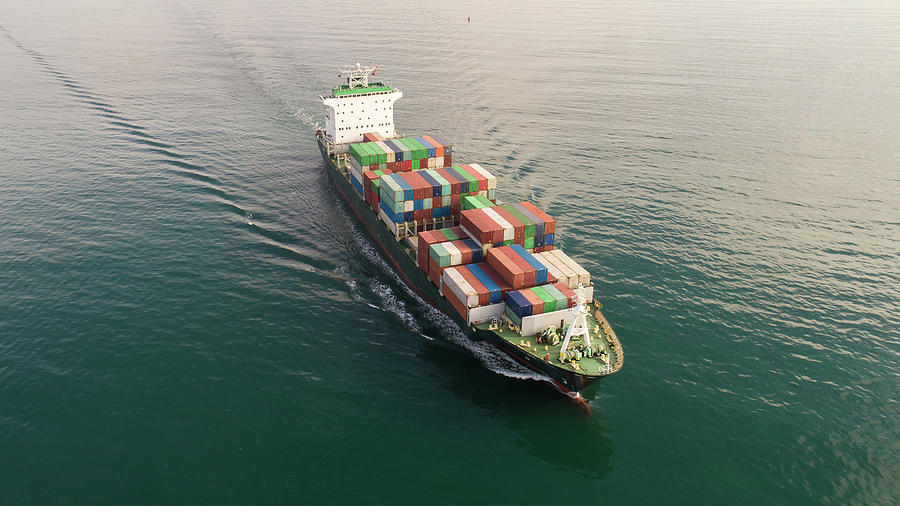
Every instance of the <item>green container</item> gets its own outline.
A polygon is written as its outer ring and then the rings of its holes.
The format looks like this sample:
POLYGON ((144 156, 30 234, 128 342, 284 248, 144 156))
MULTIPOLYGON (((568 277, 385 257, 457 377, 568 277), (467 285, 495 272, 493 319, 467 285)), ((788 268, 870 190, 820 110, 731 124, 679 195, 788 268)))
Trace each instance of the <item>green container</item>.
POLYGON ((404 199, 404 189, 395 181, 393 177, 387 176, 380 179, 382 182, 379 193, 380 199, 392 202, 402 202, 404 199))
POLYGON ((462 239, 456 235, 450 228, 442 228, 444 229, 439 229, 443 235, 447 238, 448 241, 454 241, 462 239))
POLYGON ((465 210, 476 209, 480 209, 485 207, 482 202, 478 200, 478 197, 474 196, 467 196, 461 199, 462 209, 465 210))
POLYGON ((423 200, 423 209, 432 209, 433 205, 433 199, 431 198, 426 198, 424 199, 423 200))
POLYGON ((444 178, 434 169, 429 169, 425 171, 441 185, 441 196, 450 196, 452 187, 450 183, 444 178))
POLYGON ((534 241, 535 241, 534 237, 526 237, 524 240, 524 245, 523 243, 524 248, 529 249, 533 249, 534 247, 534 241))
POLYGON ((555 310, 561 310, 566 309, 567 305, 567 301, 565 296, 556 288, 552 285, 547 285, 541 286, 555 301, 555 310))
POLYGON ((347 149, 347 151, 353 158, 355 160, 362 166, 362 156, 359 151, 359 144, 351 144, 347 149))
POLYGON ((554 298, 548 294, 542 286, 530 288, 530 290, 544 302, 543 311, 545 313, 554 311, 556 307, 556 302, 554 298))
POLYGON ((361 149, 363 150, 365 155, 363 160, 361 163, 365 165, 374 165, 378 163, 378 154, 373 148, 371 144, 367 142, 360 144, 361 149))
POLYGON ((372 154, 373 158, 372 165, 379 164, 387 164, 387 155, 381 147, 377 144, 373 142, 365 143, 372 154))
POLYGON ((478 182, 476 178, 475 178, 465 170, 458 166, 453 166, 448 170, 452 170, 458 174, 469 182, 468 192, 473 193, 478 191, 478 182))
POLYGON ((506 240, 508 241, 504 241, 503 244, 505 246, 510 246, 514 244, 516 242, 513 240, 506 240))
POLYGON ((416 139, 414 138, 407 138, 410 146, 414 153, 413 158, 416 159, 422 159, 427 158, 428 153, 427 148, 416 139))
POLYGON ((535 223, 529 219, 522 213, 512 205, 503 205, 500 206, 512 215, 519 221, 525 225, 524 236, 527 238, 533 238, 535 235, 535 223))
POLYGON ((409 148, 411 153, 411 159, 414 161, 422 159, 427 157, 427 150, 419 142, 412 138, 400 138, 399 141, 409 148))
POLYGON ((436 243, 429 246, 429 257, 435 261, 439 267, 449 267, 451 260, 451 255, 441 243, 436 243))
POLYGON ((411 170, 419 170, 420 168, 420 160, 414 159, 411 162, 411 170))

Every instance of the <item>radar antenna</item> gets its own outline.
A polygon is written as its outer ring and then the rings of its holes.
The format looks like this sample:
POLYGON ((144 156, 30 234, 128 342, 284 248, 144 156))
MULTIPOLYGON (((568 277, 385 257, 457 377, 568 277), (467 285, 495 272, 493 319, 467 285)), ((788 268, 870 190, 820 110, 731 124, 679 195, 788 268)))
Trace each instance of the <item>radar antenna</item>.
POLYGON ((376 65, 361 66, 358 62, 355 68, 351 66, 345 68, 339 69, 341 77, 346 77, 347 81, 346 82, 351 89, 359 87, 368 87, 368 79, 370 74, 374 74, 377 68, 376 65))

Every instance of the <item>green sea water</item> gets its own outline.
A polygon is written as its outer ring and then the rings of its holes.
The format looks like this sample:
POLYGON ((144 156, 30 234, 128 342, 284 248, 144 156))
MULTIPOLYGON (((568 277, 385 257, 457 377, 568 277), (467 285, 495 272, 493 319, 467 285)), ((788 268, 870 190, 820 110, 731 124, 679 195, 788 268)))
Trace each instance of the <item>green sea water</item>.
POLYGON ((619 1, 574 3, 252 2, 197 0, 147 2, 84 1, 0 3, 0 504, 897 504, 900 494, 900 8, 896 2, 619 1), (501 200, 530 200, 558 218, 557 243, 592 272, 597 294, 627 353, 623 370, 583 391, 592 412, 586 415, 534 376, 483 346, 465 344, 458 330, 404 288, 330 189, 312 132, 324 113, 318 97, 337 83, 338 66, 370 62, 405 95, 397 104, 396 124, 403 133, 435 133, 454 143, 454 161, 479 162, 498 176, 501 200))

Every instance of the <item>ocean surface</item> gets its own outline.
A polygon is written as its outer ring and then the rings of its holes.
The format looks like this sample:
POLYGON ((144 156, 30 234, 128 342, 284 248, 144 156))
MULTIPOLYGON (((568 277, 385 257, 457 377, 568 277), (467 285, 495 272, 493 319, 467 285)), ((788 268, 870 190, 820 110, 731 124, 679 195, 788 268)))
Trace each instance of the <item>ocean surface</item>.
POLYGON ((896 504, 900 497, 900 6, 896 1, 742 1, 476 2, 92 1, 1 2, 0 27, 0 504, 896 504), (457 329, 402 286, 329 186, 312 132, 324 113, 318 97, 337 82, 339 65, 377 62, 379 75, 404 91, 395 119, 403 133, 436 133, 454 143, 454 161, 479 162, 498 176, 503 201, 531 200, 559 219, 558 244, 587 267, 626 353, 624 370, 586 389, 589 416, 534 376, 483 346, 466 345, 457 329))

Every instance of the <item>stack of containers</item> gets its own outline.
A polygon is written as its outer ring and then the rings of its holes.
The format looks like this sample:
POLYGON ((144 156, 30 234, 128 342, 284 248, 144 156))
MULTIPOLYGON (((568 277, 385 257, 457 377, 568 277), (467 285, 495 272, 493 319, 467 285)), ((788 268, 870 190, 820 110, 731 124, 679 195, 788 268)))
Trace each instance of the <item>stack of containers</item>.
POLYGON ((457 310, 463 318, 467 318, 467 309, 502 302, 505 293, 511 290, 510 285, 504 281, 500 275, 486 263, 471 264, 448 267, 443 270, 441 290, 443 294, 457 310))
POLYGON ((358 173, 366 170, 387 169, 398 172, 431 168, 447 167, 451 165, 452 157, 452 147, 434 136, 422 136, 385 140, 378 134, 367 133, 363 135, 366 142, 350 144, 348 148, 351 164, 355 165, 358 173))
POLYGON ((460 227, 453 227, 419 232, 417 235, 417 261, 419 266, 427 273, 429 270, 429 251, 430 245, 443 242, 460 240, 467 237, 460 227))
POLYGON ((432 281, 439 287, 440 278, 444 268, 466 264, 476 263, 483 261, 482 252, 479 246, 469 238, 460 240, 436 243, 429 246, 429 256, 427 273, 432 281))
MULTIPOLYGON (((506 205, 495 205, 491 207, 472 207, 461 212, 460 223, 468 235, 482 245, 484 251, 491 247, 518 244, 528 249, 537 249, 542 250, 551 249, 554 241, 555 221, 550 217, 528 202, 523 202, 518 204, 506 205)), ((465 202, 470 206, 478 205, 470 199, 465 202)))
POLYGON ((521 328, 522 318, 530 316, 563 310, 574 306, 575 293, 562 283, 556 283, 519 290, 506 293, 506 314, 509 320, 521 328))
POLYGON ((379 170, 372 171, 364 171, 362 179, 363 193, 365 200, 369 204, 373 211, 377 212, 379 208, 380 192, 380 178, 384 175, 389 175, 393 173, 388 169, 379 170))
POLYGON ((392 225, 436 218, 448 218, 459 213, 460 199, 465 196, 478 195, 486 197, 491 190, 487 190, 489 179, 494 177, 485 171, 467 170, 462 167, 451 167, 439 169, 428 169, 382 176, 379 197, 380 201, 379 208, 383 213, 382 219, 392 225))
POLYGON ((547 283, 556 280, 548 276, 548 269, 536 258, 519 245, 490 248, 486 256, 487 262, 513 289, 517 290, 547 283))
POLYGON ((577 288, 579 284, 586 286, 590 286, 590 273, 567 255, 560 248, 546 251, 535 253, 534 256, 548 268, 549 273, 557 278, 561 284, 562 283, 572 289, 577 288))

